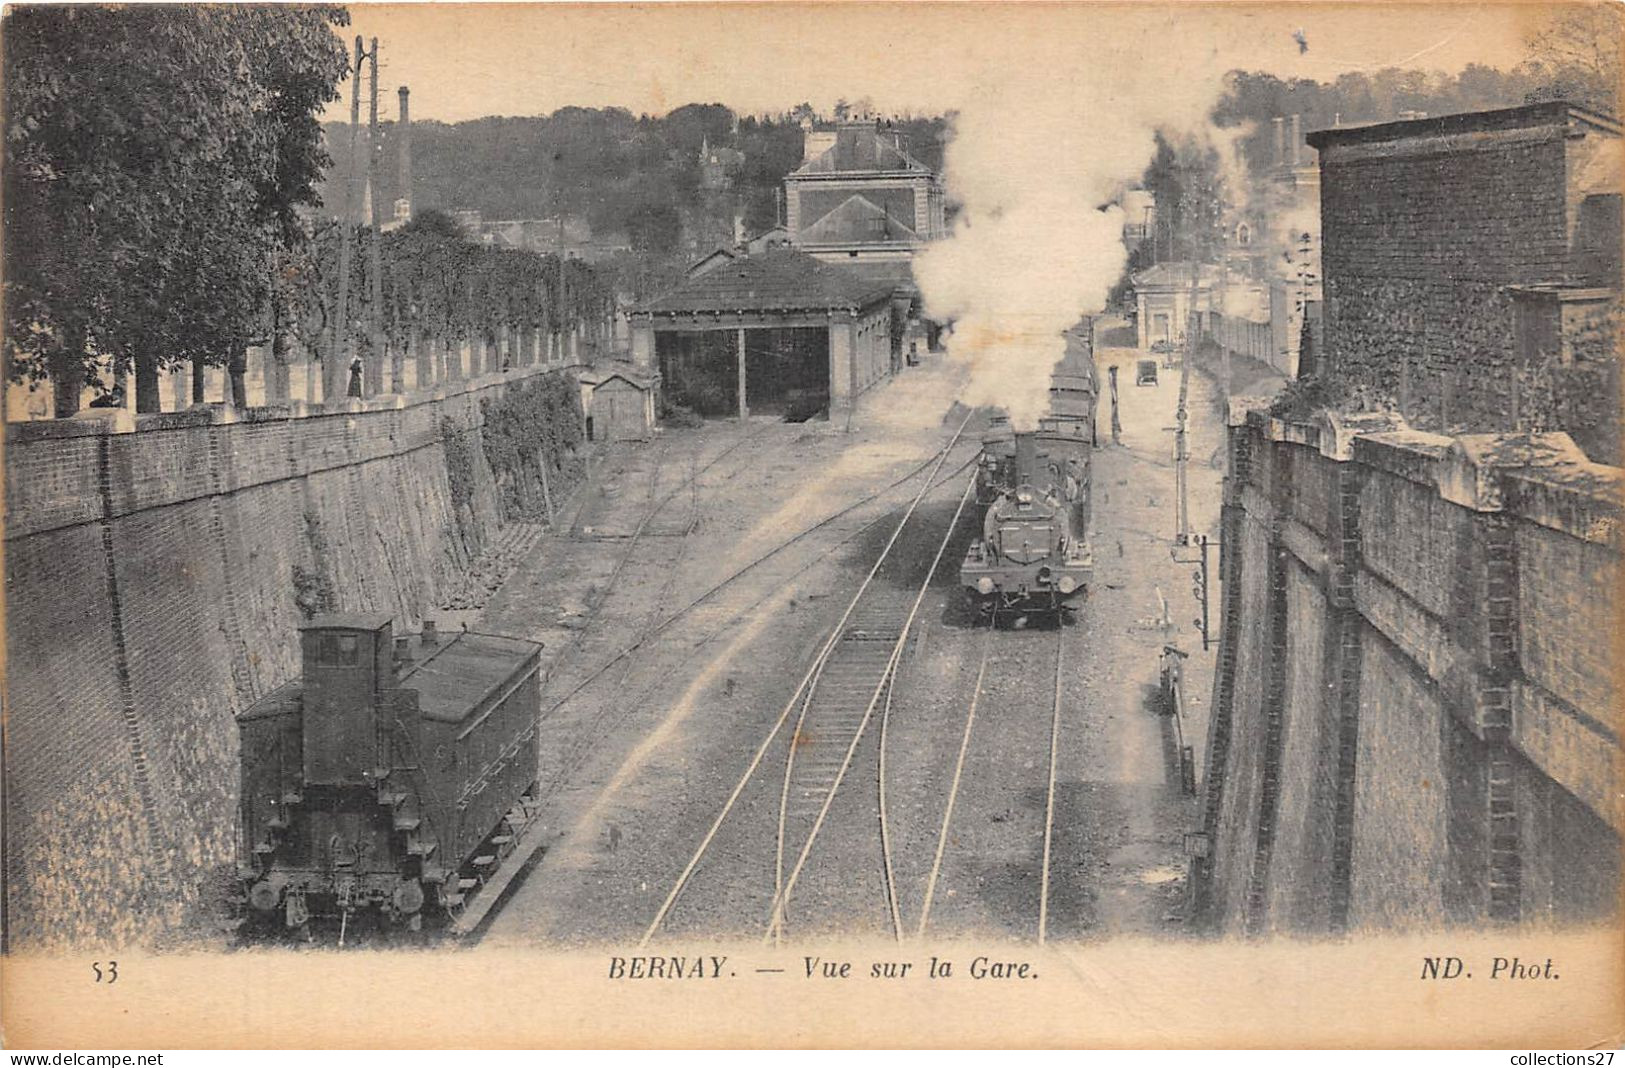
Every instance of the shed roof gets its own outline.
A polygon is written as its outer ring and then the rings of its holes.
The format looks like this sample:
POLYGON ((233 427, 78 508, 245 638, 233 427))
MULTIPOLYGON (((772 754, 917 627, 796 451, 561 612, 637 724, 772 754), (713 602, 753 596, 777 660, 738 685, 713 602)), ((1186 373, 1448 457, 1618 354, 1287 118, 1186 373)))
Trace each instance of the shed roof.
POLYGON ((1219 272, 1209 264, 1194 264, 1187 261, 1170 261, 1156 264, 1146 270, 1132 276, 1132 284, 1139 289, 1163 287, 1177 288, 1190 287, 1193 283, 1199 286, 1209 285, 1217 280, 1219 272))
POLYGON ((843 269, 822 263, 803 252, 780 248, 758 255, 743 257, 687 279, 643 308, 656 314, 667 313, 818 310, 862 307, 889 298, 891 286, 870 281, 843 269))
POLYGON ((631 386, 640 391, 646 391, 651 388, 649 383, 630 374, 617 371, 608 374, 592 385, 595 391, 609 385, 613 382, 620 382, 631 386))

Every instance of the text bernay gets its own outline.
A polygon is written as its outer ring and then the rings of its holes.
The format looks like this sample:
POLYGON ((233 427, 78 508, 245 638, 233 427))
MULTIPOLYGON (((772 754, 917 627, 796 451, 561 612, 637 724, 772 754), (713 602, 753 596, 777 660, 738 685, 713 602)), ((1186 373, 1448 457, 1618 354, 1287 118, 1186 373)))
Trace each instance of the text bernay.
POLYGON ((612 956, 609 962, 608 979, 655 979, 659 980, 720 979, 721 970, 729 958, 725 956, 634 956, 628 957, 612 956))

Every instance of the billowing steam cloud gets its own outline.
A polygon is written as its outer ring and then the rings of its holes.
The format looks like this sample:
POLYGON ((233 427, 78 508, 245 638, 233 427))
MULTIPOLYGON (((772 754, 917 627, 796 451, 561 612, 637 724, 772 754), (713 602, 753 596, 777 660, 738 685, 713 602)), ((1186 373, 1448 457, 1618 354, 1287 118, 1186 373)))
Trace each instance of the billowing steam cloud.
POLYGON ((1087 70, 1035 56, 1030 74, 1011 72, 1001 85, 984 85, 960 105, 945 160, 947 195, 962 206, 950 237, 931 246, 914 265, 929 316, 955 323, 947 346, 951 357, 967 362, 970 370, 961 399, 972 405, 997 405, 1007 410, 1017 428, 1031 428, 1046 406, 1050 371, 1065 351, 1062 333, 1083 315, 1098 313, 1126 264, 1119 195, 1137 182, 1154 154, 1156 129, 1207 136, 1209 113, 1221 90, 1218 68, 1205 72, 1200 63, 1177 64, 1153 46, 1146 52, 1105 57, 1087 70))

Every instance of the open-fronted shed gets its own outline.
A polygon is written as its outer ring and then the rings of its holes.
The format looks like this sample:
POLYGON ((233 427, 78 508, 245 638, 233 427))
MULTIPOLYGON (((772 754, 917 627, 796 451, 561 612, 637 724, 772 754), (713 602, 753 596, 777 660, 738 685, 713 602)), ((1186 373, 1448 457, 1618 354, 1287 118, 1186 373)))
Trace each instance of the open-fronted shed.
POLYGON ((738 258, 688 279, 633 313, 633 361, 642 372, 658 372, 667 399, 706 415, 748 415, 751 411, 780 413, 796 419, 828 407, 840 408, 891 370, 891 287, 792 250, 780 249, 738 258))

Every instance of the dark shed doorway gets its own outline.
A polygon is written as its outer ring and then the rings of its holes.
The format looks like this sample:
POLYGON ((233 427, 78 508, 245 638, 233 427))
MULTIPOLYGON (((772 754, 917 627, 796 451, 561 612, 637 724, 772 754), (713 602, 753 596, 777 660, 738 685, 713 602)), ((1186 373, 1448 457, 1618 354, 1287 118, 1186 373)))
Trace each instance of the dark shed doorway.
POLYGON ((801 421, 827 409, 829 404, 829 332, 827 328, 796 327, 746 330, 747 404, 751 413, 779 415, 793 421, 801 421))
MULTIPOLYGON (((828 327, 787 327, 744 329, 746 413, 778 416, 795 421, 801 421, 828 409, 830 364, 828 327)), ((740 414, 738 391, 739 328, 699 331, 655 331, 655 348, 666 396, 672 402, 707 417, 732 417, 740 414)))
POLYGON ((738 415, 736 335, 734 330, 688 332, 656 331, 655 347, 665 395, 671 403, 708 417, 725 417, 738 415))

